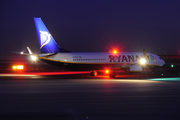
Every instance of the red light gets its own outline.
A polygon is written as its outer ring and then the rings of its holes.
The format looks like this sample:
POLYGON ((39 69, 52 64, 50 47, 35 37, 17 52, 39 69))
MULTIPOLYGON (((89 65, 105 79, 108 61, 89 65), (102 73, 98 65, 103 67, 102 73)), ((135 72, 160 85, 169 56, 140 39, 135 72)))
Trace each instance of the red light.
POLYGON ((109 70, 105 70, 105 73, 108 74, 109 72, 109 70))
POLYGON ((113 54, 117 54, 118 53, 117 50, 113 50, 113 54))

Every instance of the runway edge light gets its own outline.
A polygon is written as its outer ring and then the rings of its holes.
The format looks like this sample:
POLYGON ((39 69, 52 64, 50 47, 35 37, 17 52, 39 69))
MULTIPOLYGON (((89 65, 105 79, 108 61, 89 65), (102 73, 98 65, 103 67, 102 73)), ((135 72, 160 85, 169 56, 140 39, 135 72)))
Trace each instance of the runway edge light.
POLYGON ((13 65, 12 68, 14 70, 23 70, 24 69, 24 65, 13 65))

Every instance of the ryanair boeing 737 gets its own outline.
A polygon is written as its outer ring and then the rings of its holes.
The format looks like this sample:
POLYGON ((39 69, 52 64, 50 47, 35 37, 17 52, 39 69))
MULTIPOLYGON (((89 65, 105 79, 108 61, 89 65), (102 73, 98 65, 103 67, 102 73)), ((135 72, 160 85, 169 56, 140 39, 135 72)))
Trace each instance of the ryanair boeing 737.
MULTIPOLYGON (((54 65, 60 67, 64 69, 73 70, 91 70, 90 76, 96 76, 99 69, 100 70, 110 70, 109 75, 110 78, 114 78, 116 75, 116 71, 120 69, 122 69, 126 71, 127 72, 133 72, 137 71, 139 72, 143 70, 144 68, 149 67, 160 67, 166 63, 158 56, 154 54, 150 53, 146 53, 145 50, 142 52, 117 52, 113 53, 107 52, 71 52, 60 47, 59 47, 46 27, 42 21, 41 18, 34 18, 34 20, 38 37, 41 54, 37 55, 39 60, 46 62, 46 63, 54 65)), ((33 59, 35 59, 34 55, 30 49, 28 47, 28 50, 33 59)))

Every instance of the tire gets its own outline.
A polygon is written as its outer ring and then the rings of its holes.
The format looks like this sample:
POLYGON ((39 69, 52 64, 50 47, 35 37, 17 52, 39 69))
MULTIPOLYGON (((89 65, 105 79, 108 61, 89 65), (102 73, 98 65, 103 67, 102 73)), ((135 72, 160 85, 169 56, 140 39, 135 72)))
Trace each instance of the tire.
POLYGON ((110 78, 115 78, 116 77, 116 73, 115 72, 111 72, 109 75, 110 78))
POLYGON ((97 76, 97 72, 95 71, 91 71, 90 76, 97 76))
POLYGON ((125 72, 128 73, 130 73, 130 68, 128 68, 130 67, 126 68, 125 72))

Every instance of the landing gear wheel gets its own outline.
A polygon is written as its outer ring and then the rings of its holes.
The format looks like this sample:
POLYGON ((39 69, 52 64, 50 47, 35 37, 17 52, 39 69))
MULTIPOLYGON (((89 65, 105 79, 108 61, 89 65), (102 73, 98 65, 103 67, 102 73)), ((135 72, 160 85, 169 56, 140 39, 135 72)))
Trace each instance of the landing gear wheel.
POLYGON ((114 72, 110 72, 109 75, 110 78, 115 78, 116 77, 116 73, 114 72))
POLYGON ((93 76, 97 76, 97 72, 95 71, 91 71, 90 75, 93 76))
POLYGON ((128 68, 130 67, 126 68, 125 72, 128 73, 130 73, 130 68, 128 68))

